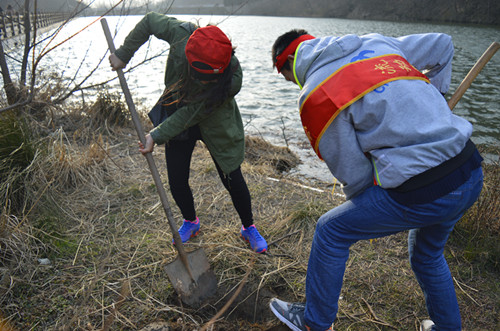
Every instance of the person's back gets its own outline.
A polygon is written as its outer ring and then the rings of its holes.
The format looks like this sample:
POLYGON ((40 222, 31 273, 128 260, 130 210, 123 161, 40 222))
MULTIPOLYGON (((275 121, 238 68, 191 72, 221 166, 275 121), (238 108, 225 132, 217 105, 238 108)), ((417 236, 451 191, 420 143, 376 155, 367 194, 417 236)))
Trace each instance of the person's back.
MULTIPOLYGON (((417 35, 400 39, 371 34, 365 36, 325 37, 309 41, 299 49, 295 66, 297 79, 305 82, 298 101, 302 106, 306 98, 310 97, 311 91, 324 82, 331 74, 355 61, 379 58, 375 64, 388 80, 340 112, 337 117, 324 132, 318 145, 319 152, 336 177, 344 184, 344 190, 348 198, 356 195, 373 183, 372 161, 375 167, 378 184, 384 188, 395 188, 410 178, 438 165, 460 153, 471 135, 472 127, 469 122, 453 114, 441 94, 448 90, 453 50, 450 37, 443 34, 425 35, 417 35), (405 64, 386 63, 385 54, 396 54, 406 58, 410 62, 433 67, 433 72, 429 73, 431 84, 419 79, 401 79, 391 80, 391 71, 396 66, 405 64), (423 42, 427 43, 428 47, 415 47, 423 42), (331 144, 342 138, 342 145, 331 144), (348 135, 349 130, 354 130, 353 135, 348 135), (370 159, 366 159, 366 152, 370 154, 370 159), (435 52, 426 52, 431 47, 435 52)), ((363 77, 352 77, 352 83, 365 87, 362 82, 363 77)))

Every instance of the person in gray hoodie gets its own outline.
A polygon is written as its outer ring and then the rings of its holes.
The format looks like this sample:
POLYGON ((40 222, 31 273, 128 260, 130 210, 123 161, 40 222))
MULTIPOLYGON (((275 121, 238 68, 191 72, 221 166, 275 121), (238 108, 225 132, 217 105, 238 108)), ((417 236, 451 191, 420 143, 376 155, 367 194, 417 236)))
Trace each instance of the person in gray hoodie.
POLYGON ((430 320, 423 320, 421 330, 461 330, 461 319, 451 274, 443 254, 444 246, 454 225, 478 198, 482 188, 483 175, 481 166, 482 158, 471 140, 472 126, 468 121, 452 113, 444 96, 449 89, 454 48, 451 37, 440 33, 415 34, 396 38, 374 34, 315 38, 303 30, 292 30, 278 37, 272 48, 273 64, 286 80, 293 82, 300 87, 299 106, 302 124, 315 152, 325 162, 335 178, 342 182, 347 201, 321 216, 317 224, 310 253, 306 281, 306 303, 290 303, 274 298, 270 302, 270 307, 277 317, 293 330, 331 330, 338 311, 338 303, 350 246, 357 241, 381 237, 409 230, 408 245, 411 266, 424 294, 430 320))

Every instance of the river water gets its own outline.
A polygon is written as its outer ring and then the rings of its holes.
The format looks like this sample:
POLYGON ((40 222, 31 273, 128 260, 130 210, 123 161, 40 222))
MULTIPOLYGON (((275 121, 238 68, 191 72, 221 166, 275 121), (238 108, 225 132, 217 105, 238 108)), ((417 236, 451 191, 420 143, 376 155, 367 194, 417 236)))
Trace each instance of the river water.
MULTIPOLYGON (((277 37, 293 28, 301 28, 316 36, 379 33, 389 36, 400 36, 414 33, 441 32, 452 35, 455 47, 452 82, 449 95, 453 93, 472 66, 493 41, 500 41, 500 27, 472 26, 441 24, 399 23, 390 22, 325 18, 272 17, 254 16, 211 16, 175 15, 181 19, 196 22, 203 26, 209 23, 216 23, 231 39, 244 72, 243 86, 237 98, 247 134, 258 135, 274 144, 282 146, 288 145, 304 162, 295 170, 295 174, 331 182, 333 178, 324 164, 316 158, 304 134, 297 109, 298 86, 285 81, 272 67, 271 47, 277 37)), ((48 70, 54 70, 68 77, 86 77, 94 68, 98 67, 84 85, 113 78, 117 75, 110 71, 106 55, 107 45, 99 21, 47 54, 40 66, 48 70)), ((474 126, 473 140, 477 143, 484 143, 498 146, 500 142, 500 54, 496 54, 479 75, 454 109, 455 113, 471 121, 474 126)), ((153 105, 163 90, 163 76, 168 47, 168 43, 152 38, 136 54, 127 67, 132 68, 151 56, 157 57, 125 74, 137 108, 145 111, 153 105)), ((113 33, 117 31, 114 44, 119 47, 127 34, 143 16, 127 16, 123 17, 108 17, 107 21, 113 33)), ((56 45, 96 20, 96 16, 75 19, 50 42, 49 47, 56 45)), ((115 80, 107 85, 120 92, 119 82, 115 80)), ((40 52, 48 40, 36 48, 34 52, 40 52)))

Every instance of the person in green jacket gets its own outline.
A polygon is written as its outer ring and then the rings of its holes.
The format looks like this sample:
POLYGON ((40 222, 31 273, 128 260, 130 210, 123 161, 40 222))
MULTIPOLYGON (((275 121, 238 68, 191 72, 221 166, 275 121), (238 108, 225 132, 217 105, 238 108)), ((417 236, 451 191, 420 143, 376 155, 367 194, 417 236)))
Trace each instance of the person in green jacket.
POLYGON ((145 145, 140 144, 140 152, 144 154, 152 152, 155 144, 165 144, 167 170, 171 193, 184 218, 183 223, 179 230, 182 241, 186 242, 199 233, 200 223, 195 211, 193 195, 189 186, 190 161, 197 140, 203 141, 209 150, 223 184, 230 194, 234 206, 242 222, 240 233, 241 237, 250 243, 251 249, 261 254, 267 251, 267 242, 259 233, 254 224, 249 190, 241 172, 240 166, 244 159, 245 141, 242 119, 234 96, 241 90, 242 80, 242 71, 231 42, 221 29, 216 26, 199 27, 195 24, 157 13, 152 12, 145 15, 125 39, 123 45, 108 57, 113 70, 124 68, 136 52, 152 35, 169 43, 170 47, 166 65, 165 78, 165 90, 158 103, 149 115, 156 127, 147 135, 145 145), (166 115, 166 119, 158 115, 157 110, 166 115))

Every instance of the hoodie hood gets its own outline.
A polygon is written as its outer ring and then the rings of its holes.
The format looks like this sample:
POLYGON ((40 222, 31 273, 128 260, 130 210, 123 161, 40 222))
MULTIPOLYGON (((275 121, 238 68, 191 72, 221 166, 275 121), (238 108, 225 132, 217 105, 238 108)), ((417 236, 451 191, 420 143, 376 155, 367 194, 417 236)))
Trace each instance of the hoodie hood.
POLYGON ((294 70, 294 74, 300 87, 304 86, 306 79, 318 69, 328 67, 328 65, 338 59, 345 57, 360 48, 362 42, 359 36, 351 34, 341 37, 326 37, 313 39, 305 41, 300 45, 295 54, 294 70))

